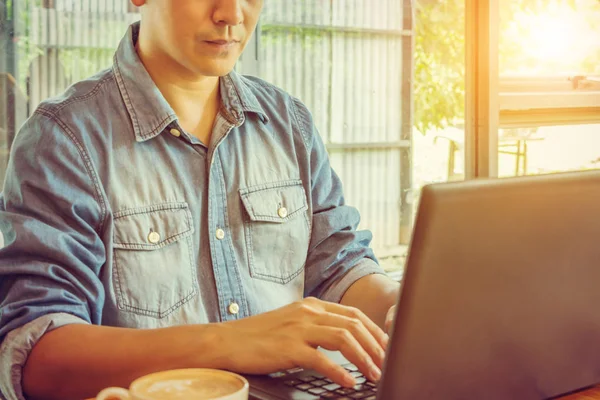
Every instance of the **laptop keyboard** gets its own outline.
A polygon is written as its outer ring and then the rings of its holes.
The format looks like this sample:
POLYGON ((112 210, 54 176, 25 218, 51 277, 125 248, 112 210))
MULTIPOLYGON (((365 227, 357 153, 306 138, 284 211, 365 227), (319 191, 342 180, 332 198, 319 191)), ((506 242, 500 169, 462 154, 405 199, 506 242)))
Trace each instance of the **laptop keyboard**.
POLYGON ((332 382, 331 380, 319 374, 315 373, 293 379, 287 379, 283 382, 286 385, 319 397, 323 399, 352 400, 355 399, 372 400, 376 400, 377 388, 376 384, 367 380, 364 376, 355 366, 350 364, 344 366, 355 378, 357 384, 352 388, 345 388, 332 382))

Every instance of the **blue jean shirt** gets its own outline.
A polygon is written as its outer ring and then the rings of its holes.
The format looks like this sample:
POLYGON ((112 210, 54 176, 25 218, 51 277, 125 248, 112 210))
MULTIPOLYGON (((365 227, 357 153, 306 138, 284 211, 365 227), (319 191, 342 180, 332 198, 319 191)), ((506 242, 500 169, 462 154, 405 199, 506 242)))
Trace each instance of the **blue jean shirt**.
POLYGON ((0 207, 0 388, 7 399, 24 399, 21 384, 23 366, 32 347, 48 331, 72 323, 138 328, 152 328, 233 320, 269 311, 311 295, 335 303, 354 282, 368 274, 383 273, 370 249, 371 233, 357 230, 359 213, 344 203, 342 184, 330 165, 326 150, 306 106, 285 92, 257 78, 241 76, 234 72, 220 79, 221 104, 210 142, 205 145, 182 129, 175 114, 149 76, 134 50, 140 25, 133 24, 120 44, 111 68, 69 88, 62 96, 43 102, 15 137, 0 207))

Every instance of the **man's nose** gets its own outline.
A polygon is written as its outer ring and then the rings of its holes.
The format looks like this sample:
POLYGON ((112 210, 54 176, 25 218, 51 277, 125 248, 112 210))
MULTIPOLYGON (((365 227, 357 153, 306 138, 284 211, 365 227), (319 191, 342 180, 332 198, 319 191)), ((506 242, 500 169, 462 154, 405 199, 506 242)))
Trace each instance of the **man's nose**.
POLYGON ((217 0, 216 2, 215 9, 213 14, 213 18, 214 22, 218 24, 222 24, 230 26, 236 26, 242 24, 244 20, 244 17, 242 7, 242 3, 246 0, 217 0))

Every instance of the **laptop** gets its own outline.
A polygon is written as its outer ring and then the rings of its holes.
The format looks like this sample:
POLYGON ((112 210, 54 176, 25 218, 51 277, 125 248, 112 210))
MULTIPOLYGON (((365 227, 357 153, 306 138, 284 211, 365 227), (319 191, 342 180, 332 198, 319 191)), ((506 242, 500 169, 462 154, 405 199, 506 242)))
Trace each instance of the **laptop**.
POLYGON ((384 400, 421 399, 543 399, 556 397, 600 383, 600 172, 594 171, 503 179, 476 180, 426 186, 422 191, 396 315, 384 366, 382 380, 377 384, 366 381, 352 364, 346 364, 347 369, 360 378, 354 389, 341 388, 314 372, 298 369, 265 376, 250 376, 251 398, 263 400, 282 399, 304 400, 324 398, 384 400))

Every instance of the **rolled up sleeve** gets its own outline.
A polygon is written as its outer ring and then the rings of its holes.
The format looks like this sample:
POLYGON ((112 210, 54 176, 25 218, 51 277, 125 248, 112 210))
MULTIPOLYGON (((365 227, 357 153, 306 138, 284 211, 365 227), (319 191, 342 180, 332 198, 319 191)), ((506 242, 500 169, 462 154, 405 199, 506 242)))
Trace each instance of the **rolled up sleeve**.
POLYGON ((323 300, 339 303, 346 292, 356 281, 368 275, 377 274, 386 274, 377 262, 367 258, 364 258, 354 265, 346 269, 346 272, 341 276, 336 278, 323 294, 321 296, 323 300))
POLYGON ((22 371, 28 356, 35 345, 44 334, 63 326, 71 324, 87 324, 88 322, 72 315, 63 313, 56 313, 43 316, 27 324, 8 333, 0 346, 0 373, 1 391, 6 400, 26 400, 23 394, 22 381, 22 371))
POLYGON ((105 213, 101 197, 89 157, 74 135, 54 116, 39 109, 26 123, 15 139, 6 176, 4 190, 0 198, 0 312, 0 388, 7 399, 24 399, 21 382, 23 367, 31 350, 45 333, 64 325, 76 323, 100 324, 104 298, 104 289, 98 276, 106 258, 104 245, 100 237, 105 213))
POLYGON ((306 107, 299 100, 294 99, 295 112, 310 156, 312 223, 311 238, 305 268, 305 296, 314 296, 326 301, 339 303, 350 286, 363 277, 372 274, 386 274, 380 266, 370 246, 372 235, 369 230, 357 230, 360 220, 360 215, 357 209, 345 204, 342 183, 330 164, 325 146, 306 107))

